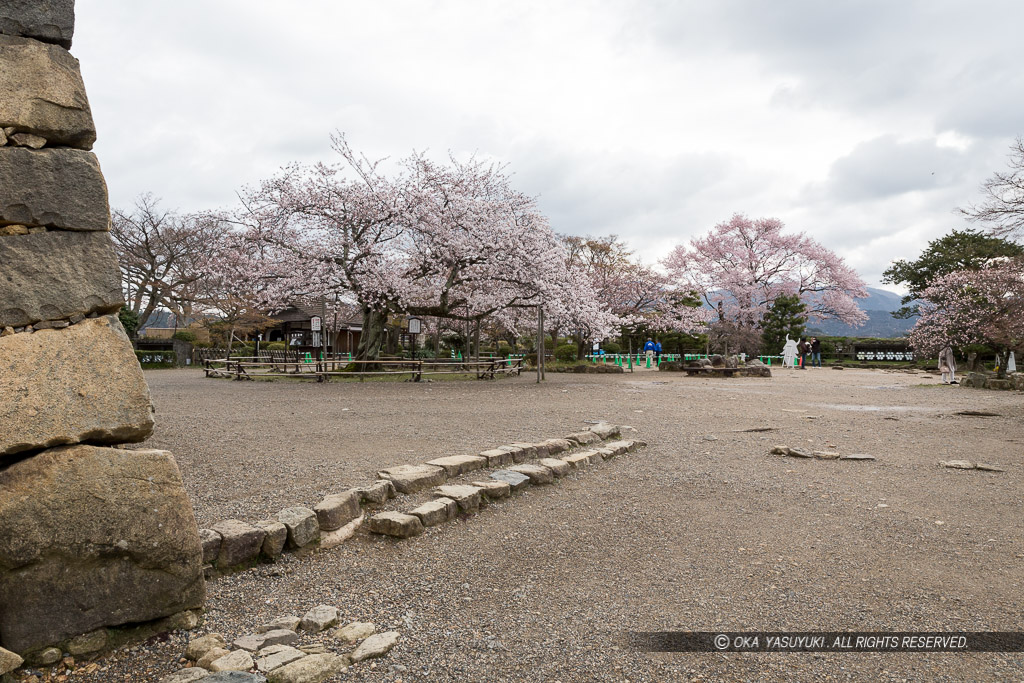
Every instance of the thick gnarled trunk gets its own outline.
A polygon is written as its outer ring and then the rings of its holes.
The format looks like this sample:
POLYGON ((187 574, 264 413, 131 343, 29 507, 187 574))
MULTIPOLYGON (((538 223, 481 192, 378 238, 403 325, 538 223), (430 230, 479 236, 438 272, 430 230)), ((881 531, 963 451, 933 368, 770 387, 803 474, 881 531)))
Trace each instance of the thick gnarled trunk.
MULTIPOLYGON (((376 360, 379 356, 381 348, 385 341, 386 332, 385 327, 387 319, 387 312, 367 306, 362 306, 362 330, 356 352, 356 360, 364 361, 369 360, 376 360)), ((361 370, 372 370, 372 367, 361 367, 361 370)))

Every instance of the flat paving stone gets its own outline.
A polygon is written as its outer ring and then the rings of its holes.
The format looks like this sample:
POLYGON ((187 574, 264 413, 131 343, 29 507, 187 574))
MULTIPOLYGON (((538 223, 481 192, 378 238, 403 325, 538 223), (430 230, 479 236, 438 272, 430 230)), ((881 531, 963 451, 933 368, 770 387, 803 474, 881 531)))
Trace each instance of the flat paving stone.
POLYGON ((561 459, 551 458, 538 459, 537 464, 550 469, 557 478, 563 477, 569 474, 572 468, 568 463, 561 459))
POLYGON ((456 502, 460 511, 469 513, 476 512, 479 508, 481 500, 481 489, 477 487, 468 485, 445 485, 437 488, 434 492, 434 496, 448 498, 456 502))
POLYGON ((478 456, 486 459, 488 467, 502 467, 513 463, 513 452, 503 449, 489 449, 481 452, 478 456))
POLYGON ((511 488, 510 483, 494 480, 488 481, 476 481, 472 482, 473 486, 478 487, 482 489, 482 493, 485 499, 501 499, 509 496, 511 492, 511 488))
POLYGON ((370 532, 400 538, 407 538, 421 534, 425 528, 419 518, 413 515, 390 511, 378 513, 369 519, 368 528, 370 532))
POLYGON ((458 507, 456 502, 450 498, 442 497, 427 502, 410 511, 409 514, 418 517, 424 527, 429 527, 448 522, 456 516, 458 507))
POLYGON ((454 455, 435 459, 427 462, 426 464, 443 468, 449 478, 487 467, 489 463, 489 459, 484 456, 458 455, 454 455))
POLYGON ((391 480, 398 492, 408 494, 443 484, 447 480, 447 475, 442 467, 427 465, 402 465, 383 470, 378 473, 378 478, 391 480))
POLYGON ((531 483, 539 485, 553 483, 554 479, 554 473, 549 468, 533 464, 523 464, 510 467, 508 471, 516 472, 525 475, 530 479, 531 483))
POLYGON ((509 470, 499 470, 491 473, 491 479, 509 484, 512 491, 520 491, 530 485, 530 478, 526 475, 522 473, 509 470))

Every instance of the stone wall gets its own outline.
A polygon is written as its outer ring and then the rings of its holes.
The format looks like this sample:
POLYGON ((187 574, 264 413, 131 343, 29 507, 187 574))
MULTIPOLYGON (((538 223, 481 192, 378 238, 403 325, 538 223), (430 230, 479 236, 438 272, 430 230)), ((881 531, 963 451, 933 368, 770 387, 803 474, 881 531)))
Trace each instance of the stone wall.
POLYGON ((122 302, 118 268, 109 234, 110 217, 106 187, 97 158, 90 151, 97 135, 77 60, 69 53, 74 27, 74 0, 7 0, 0 4, 0 395, 0 581, 0 646, 25 655, 103 627, 144 622, 202 606, 205 593, 198 528, 173 456, 165 451, 123 449, 116 446, 146 439, 153 429, 153 411, 147 386, 131 346, 115 315, 122 302))

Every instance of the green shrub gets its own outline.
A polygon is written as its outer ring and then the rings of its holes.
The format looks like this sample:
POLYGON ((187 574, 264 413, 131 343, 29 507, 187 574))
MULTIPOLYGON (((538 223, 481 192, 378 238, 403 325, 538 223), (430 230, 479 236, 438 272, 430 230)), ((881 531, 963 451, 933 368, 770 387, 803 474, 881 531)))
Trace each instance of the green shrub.
POLYGON ((268 351, 285 351, 288 347, 286 342, 280 341, 275 342, 268 342, 261 345, 261 349, 268 351))
POLYGON ((188 330, 179 330, 172 335, 172 339, 178 340, 184 342, 194 344, 197 338, 195 332, 188 330))
POLYGON ((559 361, 568 362, 575 361, 577 352, 575 344, 564 344, 557 347, 555 351, 555 359, 559 361))
POLYGON ((617 354, 622 353, 622 346, 616 342, 610 341, 600 345, 605 350, 607 354, 617 354))

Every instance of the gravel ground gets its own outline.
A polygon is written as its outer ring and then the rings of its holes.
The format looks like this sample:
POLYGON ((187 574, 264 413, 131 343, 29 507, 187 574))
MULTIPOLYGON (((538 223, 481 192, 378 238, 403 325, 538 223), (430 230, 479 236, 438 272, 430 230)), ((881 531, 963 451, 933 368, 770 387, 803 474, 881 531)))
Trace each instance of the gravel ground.
MULTIPOLYGON (((491 382, 383 383, 244 383, 206 379, 192 370, 147 372, 158 410, 156 435, 146 444, 175 452, 201 526, 229 517, 253 521, 291 504, 314 504, 326 493, 371 482, 378 468, 480 450, 507 442, 564 436, 596 418, 634 426, 648 447, 490 506, 474 517, 433 528, 414 540, 398 541, 361 533, 340 547, 219 579, 209 585, 208 616, 202 629, 237 637, 279 614, 301 614, 319 602, 339 606, 344 622, 359 619, 402 632, 402 638, 387 659, 355 665, 338 681, 1024 680, 1024 656, 1017 654, 812 654, 640 653, 623 645, 616 634, 640 630, 1021 630, 1024 535, 1020 522, 1024 468, 1024 402, 1020 393, 980 391, 940 385, 935 375, 861 370, 777 371, 772 379, 705 379, 653 372, 619 375, 551 375, 540 387, 529 377, 491 382), (876 462, 804 460, 767 455, 773 444, 877 455, 876 462), (999 464, 1004 473, 944 470, 937 462, 957 457, 999 464), (999 417, 955 416, 962 409, 991 410, 999 417), (739 431, 770 426, 774 432, 739 431)), ((99 670, 72 680, 154 680, 174 670, 187 635, 173 634, 98 660, 99 670)))

